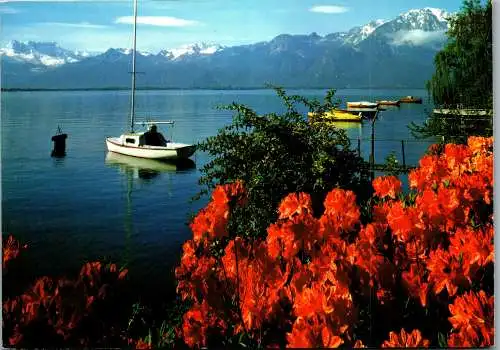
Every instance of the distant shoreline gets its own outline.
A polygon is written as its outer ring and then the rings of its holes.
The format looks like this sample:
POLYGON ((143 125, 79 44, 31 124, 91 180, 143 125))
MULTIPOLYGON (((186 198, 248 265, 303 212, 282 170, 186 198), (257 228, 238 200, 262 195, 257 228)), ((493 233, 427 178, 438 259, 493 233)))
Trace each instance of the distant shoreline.
MULTIPOLYGON (((103 87, 101 88, 1 88, 0 91, 5 92, 20 92, 27 91, 25 92, 50 91, 48 92, 57 91, 126 91, 130 90, 130 87, 103 87)), ((248 90, 271 90, 274 88, 268 87, 213 87, 192 87, 188 88, 168 87, 140 87, 135 90, 151 91, 154 90, 163 90, 167 91, 172 90, 211 90, 215 91, 248 90)), ((348 89, 353 90, 425 90, 425 87, 343 87, 339 88, 327 87, 282 87, 286 90, 326 90, 331 89, 340 90, 344 90, 348 89)))

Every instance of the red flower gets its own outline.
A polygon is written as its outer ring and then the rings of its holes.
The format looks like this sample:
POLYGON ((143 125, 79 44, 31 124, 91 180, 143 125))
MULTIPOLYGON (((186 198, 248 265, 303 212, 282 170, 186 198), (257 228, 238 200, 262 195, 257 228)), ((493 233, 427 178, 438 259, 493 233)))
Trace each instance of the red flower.
POLYGON ((446 287, 449 296, 454 296, 457 292, 459 286, 468 287, 470 284, 470 278, 468 276, 470 265, 468 261, 461 261, 447 251, 440 249, 431 252, 427 264, 427 269, 430 271, 428 279, 429 283, 435 284, 433 288, 436 295, 438 294, 446 287))
POLYGON ((312 214, 312 203, 310 195, 306 193, 292 193, 285 197, 282 201, 279 206, 279 219, 291 219, 296 215, 300 216, 310 214, 312 214))
POLYGON ((367 241, 372 245, 373 245, 378 241, 379 241, 383 238, 385 234, 387 229, 387 225, 378 223, 372 224, 370 223, 360 230, 359 236, 361 240, 365 240, 367 241))
POLYGON ((426 187, 431 185, 434 178, 438 170, 438 161, 439 157, 435 155, 427 155, 422 157, 419 161, 419 168, 413 170, 409 172, 408 178, 410 187, 420 190, 424 189, 426 187))
POLYGON ((136 344, 135 348, 137 349, 141 349, 143 350, 148 349, 152 349, 152 347, 150 343, 146 342, 141 339, 139 339, 136 344))
POLYGON ((405 208, 401 202, 396 202, 390 209, 387 215, 387 220, 394 234, 400 242, 406 242, 410 240, 416 233, 421 227, 417 227, 419 220, 418 214, 416 209, 409 207, 405 208))
POLYGON ((429 290, 429 284, 425 282, 427 280, 424 278, 425 270, 420 264, 412 264, 409 271, 402 272, 402 277, 405 284, 411 296, 419 299, 424 308, 427 304, 427 298, 429 290))
POLYGON ((493 240, 494 230, 492 225, 489 223, 486 227, 475 230, 470 228, 462 229, 458 229, 454 234, 450 236, 450 253, 457 259, 471 265, 477 264, 477 266, 482 267, 486 266, 489 263, 494 261, 494 251, 493 240))
POLYGON ((422 338, 421 332, 418 329, 414 330, 410 333, 406 333, 406 332, 402 327, 400 334, 393 332, 389 332, 389 340, 384 341, 382 345, 383 348, 416 348, 429 347, 430 342, 426 339, 422 338))
POLYGON ((456 298, 453 303, 449 305, 449 310, 452 315, 449 320, 453 328, 459 333, 453 333, 448 342, 448 346, 461 346, 484 347, 493 345, 494 339, 494 296, 488 297, 482 289, 479 293, 470 292, 456 298))
MULTIPOLYGON (((345 231, 347 232, 353 230, 359 222, 360 215, 360 211, 356 203, 356 195, 351 191, 347 191, 339 189, 335 189, 328 193, 324 202, 325 211, 323 217, 327 218, 331 223, 331 225, 334 230, 345 231)), ((328 235, 325 232, 325 237, 328 235)), ((325 220, 322 217, 321 220, 325 220)))
POLYGON ((196 345, 206 345, 206 333, 207 327, 205 321, 205 316, 202 312, 200 305, 196 305, 184 315, 183 320, 183 336, 184 340, 188 346, 193 347, 196 345))
POLYGON ((467 158, 471 156, 471 153, 468 147, 464 145, 450 144, 446 144, 444 151, 444 158, 446 161, 449 169, 455 169, 459 168, 460 164, 464 164, 466 162, 467 158))
POLYGON ((485 152, 493 149, 493 137, 486 138, 484 137, 469 136, 468 139, 467 144, 469 148, 472 152, 485 152))
POLYGON ((293 348, 315 348, 319 347, 326 348, 336 348, 343 344, 344 342, 341 337, 332 330, 330 326, 324 324, 324 322, 315 317, 308 320, 302 317, 298 317, 293 325, 292 332, 287 334, 288 347, 293 348))
POLYGON ((381 198, 387 197, 394 198, 401 192, 401 186, 402 186, 401 182, 397 177, 393 176, 381 176, 373 180, 372 184, 375 191, 375 195, 381 198))
POLYGON ((267 245, 269 255, 274 258, 281 256, 287 260, 291 259, 302 249, 308 252, 312 251, 314 244, 320 239, 319 230, 319 225, 318 220, 313 217, 307 210, 301 217, 295 216, 291 219, 287 219, 276 224, 273 224, 268 228, 267 245))
POLYGON ((318 346, 317 334, 315 336, 311 327, 307 321, 302 317, 298 317, 293 325, 292 332, 287 334, 288 347, 295 348, 311 348, 318 346))
POLYGON ((212 202, 217 206, 224 206, 230 204, 231 201, 236 200, 240 206, 241 205, 244 204, 245 200, 246 192, 242 181, 238 180, 232 183, 218 186, 213 190, 212 195, 212 202))
POLYGON ((192 347, 197 346, 207 346, 208 334, 214 330, 216 330, 223 333, 227 326, 224 321, 217 317, 216 312, 213 308, 209 307, 207 303, 203 302, 202 304, 196 304, 188 311, 184 314, 183 319, 182 332, 184 340, 188 346, 192 347))

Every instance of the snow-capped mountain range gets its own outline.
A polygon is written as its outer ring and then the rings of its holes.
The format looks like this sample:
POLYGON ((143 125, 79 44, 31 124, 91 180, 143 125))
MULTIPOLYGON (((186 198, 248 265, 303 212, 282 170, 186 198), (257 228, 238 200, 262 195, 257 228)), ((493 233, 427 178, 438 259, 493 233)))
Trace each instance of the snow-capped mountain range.
MULTIPOLYGON (((390 21, 381 19, 374 20, 363 26, 355 27, 346 32, 332 34, 343 40, 345 44, 357 45, 378 31, 389 30, 393 37, 398 37, 397 33, 403 31, 424 31, 428 32, 445 30, 447 26, 447 18, 451 15, 442 9, 432 8, 410 10, 401 14, 396 18, 390 21)), ((80 61, 86 58, 99 55, 101 53, 90 53, 86 51, 73 51, 62 48, 54 42, 35 42, 31 41, 23 42, 13 40, 4 48, 0 48, 0 55, 9 57, 15 60, 46 66, 56 66, 80 61)), ((189 44, 173 49, 164 49, 156 53, 137 51, 140 56, 161 56, 173 61, 186 56, 201 55, 211 55, 226 48, 217 43, 199 43, 189 44)), ((126 55, 131 54, 131 49, 113 48, 102 54, 119 53, 126 55)), ((394 42, 399 43, 401 39, 394 42)))
MULTIPOLYGON (((75 63, 87 58, 97 56, 102 54, 108 57, 111 55, 130 55, 133 49, 125 48, 112 48, 103 53, 90 52, 84 51, 73 51, 62 48, 55 42, 38 42, 30 41, 22 42, 14 40, 8 43, 5 48, 0 48, 0 56, 5 56, 17 61, 50 67, 58 66, 69 63, 75 63)), ((210 55, 223 49, 224 47, 218 44, 196 43, 169 50, 162 50, 156 54, 144 51, 137 51, 138 55, 143 56, 159 56, 164 57, 170 60, 175 60, 184 56, 197 55, 210 55)))
POLYGON ((53 66, 81 61, 81 60, 91 56, 91 54, 85 51, 73 51, 64 49, 60 47, 54 42, 36 42, 32 41, 22 42, 14 40, 9 42, 6 47, 0 49, 0 55, 9 57, 16 60, 31 63, 36 65, 53 66))
MULTIPOLYGON (((351 86, 367 84, 414 86, 423 84, 433 70, 433 59, 435 54, 445 44, 450 14, 443 10, 434 8, 409 10, 390 20, 378 19, 344 32, 338 32, 321 36, 315 33, 308 35, 294 35, 282 34, 269 41, 246 45, 224 47, 214 43, 195 43, 156 52, 138 52, 137 57, 140 70, 146 73, 138 81, 138 85, 162 87, 236 87, 261 86, 267 82, 295 86, 351 86)), ((8 46, 0 49, 3 67, 3 86, 34 87, 55 86, 63 88, 114 86, 127 86, 130 61, 131 49, 111 48, 102 53, 76 52, 62 48, 53 42, 44 43, 11 41, 8 46)))

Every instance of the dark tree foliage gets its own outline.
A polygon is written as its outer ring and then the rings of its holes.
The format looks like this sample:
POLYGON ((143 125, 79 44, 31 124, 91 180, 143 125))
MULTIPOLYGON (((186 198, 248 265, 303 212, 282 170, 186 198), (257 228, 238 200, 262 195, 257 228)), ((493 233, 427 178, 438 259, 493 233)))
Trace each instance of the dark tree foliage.
POLYGON ((480 0, 464 0, 461 11, 449 19, 450 27, 447 33, 448 37, 448 44, 435 56, 435 73, 427 84, 427 88, 436 107, 451 109, 452 113, 446 116, 431 113, 428 120, 421 125, 411 123, 409 127, 413 135, 418 138, 425 138, 439 136, 439 141, 446 143, 465 143, 468 135, 491 136, 493 131, 491 116, 464 116, 459 113, 458 109, 479 109, 492 110, 493 100, 492 71, 492 1, 488 0, 483 6, 480 0))
POLYGON ((414 137, 424 139, 438 137, 436 141, 443 144, 448 143, 453 143, 466 144, 469 135, 482 136, 487 137, 492 136, 493 130, 491 117, 485 116, 484 117, 476 116, 467 117, 456 115, 443 116, 437 115, 432 115, 421 125, 411 122, 409 128, 414 137))
POLYGON ((328 92, 323 103, 296 95, 288 96, 282 88, 274 88, 286 108, 283 114, 271 113, 259 116, 251 107, 236 103, 221 108, 235 113, 232 123, 219 131, 216 136, 210 137, 198 145, 198 150, 208 152, 212 160, 202 168, 202 176, 199 182, 204 188, 200 194, 207 193, 216 185, 228 183, 239 179, 244 181, 249 197, 247 205, 233 209, 229 228, 232 234, 243 236, 259 236, 264 235, 269 224, 277 220, 277 208, 280 202, 288 193, 304 191, 311 194, 316 215, 322 212, 322 203, 327 192, 335 187, 356 190, 359 197, 368 196, 368 174, 363 168, 364 161, 354 151, 350 150, 350 142, 343 130, 324 125, 310 124, 298 110, 297 106, 302 105, 312 112, 320 113, 337 106, 337 102, 332 101, 335 91, 328 92))
POLYGON ((480 0, 464 0, 462 10, 450 19, 450 27, 447 33, 448 37, 448 42, 444 49, 435 56, 435 73, 427 85, 435 104, 445 107, 454 107, 459 106, 479 108, 492 108, 492 4, 491 0, 487 0, 485 5, 482 5, 480 0))

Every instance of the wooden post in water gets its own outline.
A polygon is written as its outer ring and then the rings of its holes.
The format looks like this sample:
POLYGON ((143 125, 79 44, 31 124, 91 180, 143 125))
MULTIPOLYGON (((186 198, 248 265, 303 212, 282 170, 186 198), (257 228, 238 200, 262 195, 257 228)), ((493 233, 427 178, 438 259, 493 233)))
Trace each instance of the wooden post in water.
POLYGON ((404 140, 401 140, 402 154, 402 160, 403 168, 406 168, 405 153, 404 140))
POLYGON ((66 140, 68 136, 67 134, 63 133, 62 132, 60 127, 59 125, 57 131, 56 135, 52 136, 51 140, 54 142, 54 147, 51 154, 52 157, 64 157, 66 154, 65 150, 66 140))
POLYGON ((361 141, 359 135, 358 137, 357 144, 358 156, 361 157, 361 141))

